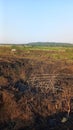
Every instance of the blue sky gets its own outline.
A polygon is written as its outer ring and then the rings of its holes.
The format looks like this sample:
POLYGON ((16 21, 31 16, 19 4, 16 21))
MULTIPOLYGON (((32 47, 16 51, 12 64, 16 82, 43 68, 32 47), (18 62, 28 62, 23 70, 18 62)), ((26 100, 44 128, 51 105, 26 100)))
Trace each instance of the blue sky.
POLYGON ((73 43, 73 0, 0 0, 0 43, 21 43, 41 41, 45 41, 64 42, 68 42, 73 43))

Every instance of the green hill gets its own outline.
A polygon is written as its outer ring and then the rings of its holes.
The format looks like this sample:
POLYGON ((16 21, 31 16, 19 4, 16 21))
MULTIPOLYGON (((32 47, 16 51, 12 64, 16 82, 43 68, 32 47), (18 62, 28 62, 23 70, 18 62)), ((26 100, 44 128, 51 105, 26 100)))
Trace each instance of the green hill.
POLYGON ((73 44, 69 43, 63 43, 51 42, 31 42, 33 43, 29 43, 26 45, 37 46, 52 46, 50 47, 54 46, 53 47, 57 46, 62 47, 60 46, 65 47, 69 46, 67 47, 72 46, 73 48, 73 44))

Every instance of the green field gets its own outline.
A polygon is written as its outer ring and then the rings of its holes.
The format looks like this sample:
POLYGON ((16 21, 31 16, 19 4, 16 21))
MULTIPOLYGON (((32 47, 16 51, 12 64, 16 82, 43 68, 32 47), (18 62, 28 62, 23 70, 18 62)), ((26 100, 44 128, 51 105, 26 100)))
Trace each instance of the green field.
POLYGON ((31 58, 35 59, 42 60, 43 57, 45 61, 46 60, 48 59, 55 60, 59 59, 63 60, 69 60, 73 61, 73 47, 72 45, 68 46, 70 45, 66 46, 60 46, 62 45, 58 46, 57 45, 55 46, 48 46, 44 45, 40 46, 41 45, 36 45, 32 46, 31 44, 29 45, 1 45, 0 48, 0 56, 6 56, 10 55, 8 56, 19 57, 31 58), (13 49, 17 50, 14 52, 12 52, 12 48, 13 49))

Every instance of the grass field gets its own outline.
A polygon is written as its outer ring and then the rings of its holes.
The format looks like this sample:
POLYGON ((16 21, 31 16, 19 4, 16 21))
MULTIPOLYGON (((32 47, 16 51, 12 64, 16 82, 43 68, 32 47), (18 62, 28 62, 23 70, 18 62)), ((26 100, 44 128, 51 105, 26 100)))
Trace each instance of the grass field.
POLYGON ((73 47, 71 46, 39 46, 19 45, 0 45, 0 130, 22 130, 20 129, 27 130, 52 130, 72 130, 73 128, 73 123, 72 125, 73 119, 73 47), (62 123, 62 122, 64 119, 68 120, 64 123, 62 123), (68 114, 69 118, 65 118, 68 114), (52 121, 52 126, 51 124, 52 121))
POLYGON ((31 58, 35 59, 35 58, 39 60, 42 60, 43 57, 43 60, 50 60, 48 59, 54 60, 58 60, 56 59, 61 60, 59 59, 64 60, 68 60, 73 61, 73 47, 69 46, 65 47, 67 46, 63 47, 54 46, 56 47, 52 46, 53 47, 47 46, 35 46, 21 45, 5 45, 5 46, 4 45, 0 46, 0 56, 9 56, 7 55, 15 57, 20 57, 25 58, 23 57, 27 58, 31 58), (16 51, 14 52, 12 52, 12 49, 16 49, 16 51))

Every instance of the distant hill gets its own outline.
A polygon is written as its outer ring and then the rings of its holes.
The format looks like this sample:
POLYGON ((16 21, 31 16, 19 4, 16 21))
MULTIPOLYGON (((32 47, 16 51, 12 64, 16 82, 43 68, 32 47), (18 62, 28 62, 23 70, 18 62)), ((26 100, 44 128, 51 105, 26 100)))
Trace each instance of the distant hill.
POLYGON ((29 43, 22 43, 18 44, 14 43, 6 43, 8 44, 4 43, 0 43, 0 46, 7 46, 11 45, 16 46, 33 46, 31 47, 38 46, 43 46, 56 47, 56 46, 59 47, 73 47, 73 44, 69 43, 65 43, 51 42, 33 42, 29 43))
POLYGON ((54 46, 52 47, 59 46, 61 47, 62 46, 66 47, 67 45, 68 47, 71 46, 73 47, 73 44, 69 43, 63 43, 51 42, 31 42, 33 43, 29 43, 26 45, 37 46, 52 46, 50 47, 54 46))

